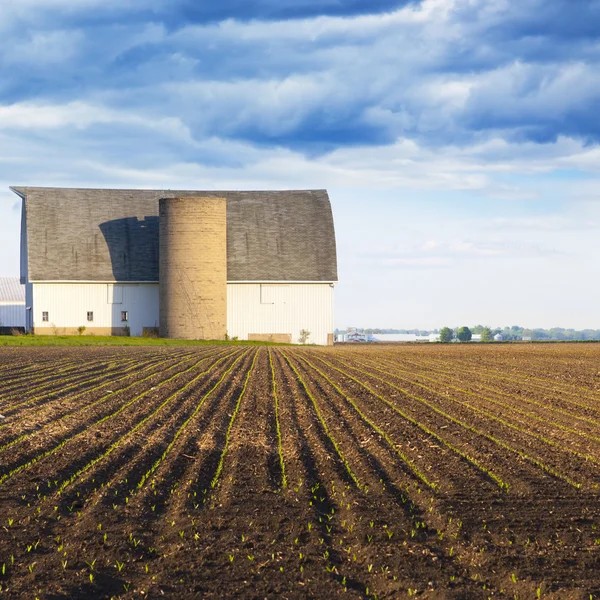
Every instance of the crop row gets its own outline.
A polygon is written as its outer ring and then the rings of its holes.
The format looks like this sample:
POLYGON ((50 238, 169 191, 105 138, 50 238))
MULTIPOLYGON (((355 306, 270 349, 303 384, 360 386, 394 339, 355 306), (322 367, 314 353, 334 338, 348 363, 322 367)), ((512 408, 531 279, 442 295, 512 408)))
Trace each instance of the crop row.
MULTIPOLYGON (((494 428, 489 426, 484 429, 474 426, 471 419, 465 420, 457 417, 440 407, 440 402, 429 400, 422 396, 411 392, 406 388, 395 385, 389 381, 389 376, 394 377, 394 373, 371 366, 369 371, 356 367, 349 367, 358 372, 382 383, 399 392, 406 397, 417 402, 448 421, 459 426, 466 432, 470 432, 519 457, 549 474, 577 488, 581 488, 583 484, 554 468, 542 458, 533 455, 519 447, 505 441, 496 434, 490 433, 494 428), (386 378, 375 375, 373 371, 381 372, 386 378)), ((522 427, 517 426, 478 407, 470 405, 474 412, 488 417, 493 421, 500 423, 522 434, 532 437, 549 445, 554 445, 551 441, 522 427)), ((560 448, 581 458, 585 458, 571 448, 560 448)), ((439 398, 443 400, 449 397, 443 398, 439 398)))
MULTIPOLYGON (((160 387, 164 386, 179 377, 193 371, 201 362, 212 359, 209 357, 195 362, 189 366, 154 385, 154 389, 150 388, 136 395, 122 404, 118 405, 116 409, 96 420, 70 435, 65 436, 58 444, 46 450, 15 466, 0 476, 0 485, 4 483, 15 475, 59 451, 67 444, 85 432, 102 424, 110 419, 114 419, 122 413, 128 408, 137 403, 160 387)), ((134 384, 128 387, 133 387, 134 384)))
MULTIPOLYGON (((104 378, 93 379, 88 381, 86 386, 81 392, 65 394, 71 390, 65 388, 58 394, 43 395, 25 400, 4 413, 5 418, 0 425, 0 432, 7 428, 14 429, 17 423, 23 428, 27 429, 29 421, 33 421, 33 427, 38 430, 45 422, 54 422, 80 411, 84 411, 98 403, 103 401, 115 394, 121 393, 132 386, 118 387, 121 382, 135 378, 134 384, 145 381, 154 375, 164 371, 166 365, 173 362, 172 358, 139 363, 128 368, 119 371, 119 377, 113 377, 104 383, 104 378), (96 401, 87 403, 88 398, 104 390, 104 394, 96 401), (139 380, 139 375, 153 369, 159 369, 148 377, 139 380), (55 415, 56 412, 61 412, 60 416, 55 415), (62 412, 66 406, 67 412, 62 412), (109 387, 113 389, 103 390, 109 387)), ((183 356, 175 359, 175 364, 168 369, 180 364, 187 359, 183 356)))
POLYGON ((579 440, 596 441, 592 422, 572 409, 590 429, 579 433, 563 413, 546 409, 538 396, 515 406, 509 393, 481 392, 461 375, 419 367, 389 350, 376 355, 367 349, 265 348, 235 346, 138 355, 138 369, 122 360, 109 381, 90 381, 79 389, 41 398, 39 407, 24 407, 0 446, 0 497, 6 534, 0 541, 0 590, 17 595, 31 588, 39 596, 77 591, 90 597, 119 594, 215 597, 215 580, 222 596, 286 596, 409 597, 477 597, 485 590, 494 596, 521 594, 534 598, 542 588, 527 565, 507 572, 520 546, 528 556, 553 556, 570 543, 594 545, 593 505, 585 502, 596 497, 588 472, 567 469, 571 463, 591 470, 599 459, 593 449, 581 450, 579 440), (531 530, 532 517, 523 506, 524 490, 541 503, 561 540, 555 542, 531 530), (569 520, 570 503, 580 502, 583 519, 569 520), (42 581, 53 589, 38 591, 42 581))
POLYGON ((394 371, 384 370, 369 363, 364 363, 370 368, 386 375, 394 377, 417 386, 422 389, 437 395, 443 401, 449 401, 469 409, 477 415, 482 416, 526 436, 569 454, 589 463, 600 465, 600 461, 593 455, 587 452, 582 452, 570 447, 574 440, 570 436, 568 446, 562 439, 556 440, 550 439, 544 434, 536 433, 533 428, 535 421, 549 428, 553 427, 576 435, 581 435, 594 440, 594 436, 577 431, 535 413, 524 411, 513 404, 509 404, 484 396, 468 392, 447 384, 445 385, 446 389, 456 389, 475 399, 474 401, 462 401, 446 392, 442 396, 440 391, 413 379, 407 379, 400 376, 394 371), (516 420, 516 415, 523 415, 527 417, 525 421, 513 422, 491 412, 485 408, 487 402, 504 408, 507 414, 516 420))

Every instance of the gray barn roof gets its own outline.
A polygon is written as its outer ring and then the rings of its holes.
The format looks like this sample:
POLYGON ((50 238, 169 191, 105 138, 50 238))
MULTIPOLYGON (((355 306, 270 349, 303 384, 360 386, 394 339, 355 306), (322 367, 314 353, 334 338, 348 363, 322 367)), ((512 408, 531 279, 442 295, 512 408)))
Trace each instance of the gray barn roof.
POLYGON ((25 287, 20 282, 18 277, 0 277, 0 303, 25 303, 25 287))
POLYGON ((333 219, 329 200, 326 190, 292 191, 212 191, 125 190, 16 187, 12 189, 24 199, 24 210, 26 245, 22 239, 22 252, 25 258, 28 281, 158 281, 158 200, 163 197, 207 196, 227 198, 227 254, 228 281, 337 281, 337 263, 333 219))

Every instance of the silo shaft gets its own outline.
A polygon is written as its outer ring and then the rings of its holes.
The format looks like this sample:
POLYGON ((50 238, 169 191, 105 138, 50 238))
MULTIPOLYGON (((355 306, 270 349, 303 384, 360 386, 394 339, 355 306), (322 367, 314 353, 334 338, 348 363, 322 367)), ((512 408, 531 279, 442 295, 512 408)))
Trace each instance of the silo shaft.
POLYGON ((159 200, 159 290, 160 312, 159 321, 161 337, 181 339, 221 340, 226 338, 227 254, 226 231, 226 199, 209 197, 188 197, 184 198, 164 198, 159 200))

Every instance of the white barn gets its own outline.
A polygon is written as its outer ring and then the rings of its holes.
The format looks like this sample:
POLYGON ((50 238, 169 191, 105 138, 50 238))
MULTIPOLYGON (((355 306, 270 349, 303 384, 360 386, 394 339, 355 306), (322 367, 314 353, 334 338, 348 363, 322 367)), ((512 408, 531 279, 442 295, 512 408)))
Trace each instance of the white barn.
POLYGON ((25 286, 21 284, 18 278, 14 277, 0 277, 0 334, 6 334, 11 333, 14 329, 23 330, 26 324, 25 313, 25 286))
MULTIPOLYGON (((168 249, 158 233, 163 230, 159 215, 159 201, 176 199, 191 207, 196 200, 223 200, 226 210, 223 226, 226 231, 226 284, 223 276, 224 325, 222 333, 192 337, 254 339, 298 343, 301 330, 309 331, 308 343, 333 344, 333 295, 338 273, 333 218, 327 192, 323 190, 293 191, 217 191, 119 190, 12 187, 22 200, 21 261, 21 282, 25 285, 27 312, 26 329, 36 334, 72 334, 85 327, 85 334, 141 336, 145 330, 163 330, 161 300, 165 303, 165 273, 158 270, 168 249)), ((187 272, 176 273, 181 291, 190 303, 190 313, 201 313, 204 301, 200 284, 191 282, 187 272)), ((187 213, 180 219, 188 227, 181 235, 190 235, 187 213)), ((204 234, 189 237, 191 253, 193 242, 204 234)))

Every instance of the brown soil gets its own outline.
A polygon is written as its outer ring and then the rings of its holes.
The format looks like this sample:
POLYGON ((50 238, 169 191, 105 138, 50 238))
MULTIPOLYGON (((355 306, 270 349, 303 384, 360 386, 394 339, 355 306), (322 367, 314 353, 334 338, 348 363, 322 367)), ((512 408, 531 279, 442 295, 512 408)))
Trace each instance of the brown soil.
POLYGON ((0 597, 13 598, 410 598, 600 598, 600 345, 551 345, 338 347, 334 348, 268 348, 248 347, 154 348, 0 349, 0 470, 0 597))

